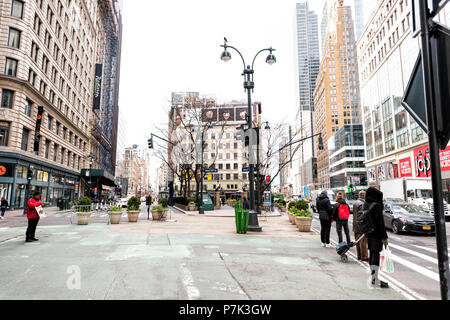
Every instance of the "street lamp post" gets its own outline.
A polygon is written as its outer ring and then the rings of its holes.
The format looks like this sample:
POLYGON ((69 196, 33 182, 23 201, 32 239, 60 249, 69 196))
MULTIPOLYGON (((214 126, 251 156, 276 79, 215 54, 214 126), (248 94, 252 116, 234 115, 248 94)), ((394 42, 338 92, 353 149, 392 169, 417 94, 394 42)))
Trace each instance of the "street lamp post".
POLYGON ((90 161, 89 162, 89 197, 91 197, 92 189, 92 170, 93 160, 95 159, 95 155, 91 153, 90 153, 88 157, 89 157, 90 161))
MULTIPOLYGON (((227 39, 224 38, 225 42, 222 46, 224 50, 221 56, 221 61, 228 62, 231 58, 231 54, 226 50, 229 48, 235 50, 241 57, 244 67, 243 75, 245 80, 244 87, 247 92, 248 98, 248 130, 251 132, 253 128, 253 122, 251 94, 254 88, 254 83, 253 79, 254 71, 254 64, 256 59, 259 54, 265 51, 269 51, 270 52, 266 59, 266 63, 270 65, 275 64, 276 59, 272 52, 276 50, 272 48, 263 49, 258 52, 253 59, 252 66, 248 65, 247 66, 243 57, 239 50, 234 47, 227 44, 227 39)), ((261 232, 262 228, 259 226, 257 214, 259 213, 255 209, 254 171, 255 165, 252 160, 250 163, 249 181, 250 199, 250 205, 249 218, 248 231, 261 232)), ((254 146, 249 145, 249 149, 254 146)))
POLYGON ((204 170, 204 134, 207 128, 209 129, 213 128, 213 127, 210 121, 209 124, 202 130, 201 139, 201 168, 200 181, 200 193, 199 210, 199 214, 204 214, 203 191, 203 187, 204 188, 203 184, 204 170))

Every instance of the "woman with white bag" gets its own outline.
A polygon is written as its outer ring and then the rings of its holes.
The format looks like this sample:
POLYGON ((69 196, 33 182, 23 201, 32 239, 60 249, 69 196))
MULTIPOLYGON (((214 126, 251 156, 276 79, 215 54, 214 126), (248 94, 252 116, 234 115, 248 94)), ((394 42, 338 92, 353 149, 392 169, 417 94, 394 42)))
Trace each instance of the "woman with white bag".
POLYGON ((389 288, 388 283, 379 280, 378 275, 380 263, 380 253, 383 249, 383 245, 388 246, 388 238, 385 227, 383 215, 383 211, 384 207, 383 202, 383 193, 375 188, 371 187, 366 191, 366 202, 364 205, 364 210, 369 210, 369 217, 374 230, 371 233, 367 234, 368 242, 368 248, 370 252, 369 260, 371 272, 372 284, 374 286, 384 288, 389 288))

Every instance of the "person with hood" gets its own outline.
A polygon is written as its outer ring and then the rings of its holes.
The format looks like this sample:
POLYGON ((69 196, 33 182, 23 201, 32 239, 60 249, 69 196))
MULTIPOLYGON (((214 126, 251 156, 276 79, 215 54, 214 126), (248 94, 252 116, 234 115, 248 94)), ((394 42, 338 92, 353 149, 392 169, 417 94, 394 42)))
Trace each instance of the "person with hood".
POLYGON ((247 197, 244 197, 243 202, 243 209, 247 210, 250 209, 250 205, 248 200, 247 197))
POLYGON ((37 225, 40 219, 39 214, 36 209, 36 207, 42 206, 43 208, 43 204, 41 200, 41 193, 37 191, 33 193, 33 197, 28 200, 27 205, 27 211, 28 227, 26 231, 26 242, 29 242, 37 241, 39 240, 35 238, 35 233, 37 225))
MULTIPOLYGON (((363 234, 360 229, 360 224, 358 223, 358 219, 362 212, 365 203, 366 191, 360 191, 358 200, 354 203, 353 208, 353 229, 355 236, 355 240, 359 239, 363 234)), ((356 246, 357 255, 357 259, 360 261, 369 262, 368 253, 367 243, 367 239, 365 236, 356 246)))
POLYGON ((337 195, 337 202, 334 207, 333 212, 333 220, 336 221, 336 229, 339 241, 339 244, 343 242, 342 230, 343 228, 346 236, 347 243, 350 243, 351 241, 349 230, 348 221, 350 209, 344 198, 344 194, 340 191, 337 195))
POLYGON ((330 235, 332 220, 332 207, 328 195, 327 191, 323 191, 320 195, 317 200, 317 208, 319 215, 321 226, 321 242, 323 247, 331 247, 330 242, 330 235))
POLYGON ((388 238, 385 227, 383 215, 383 211, 384 207, 383 202, 383 193, 375 188, 371 187, 366 191, 366 201, 363 208, 369 211, 369 215, 370 221, 374 229, 372 232, 367 235, 368 239, 368 248, 370 252, 369 259, 372 285, 383 288, 389 288, 388 283, 379 280, 378 276, 380 260, 380 252, 382 251, 383 245, 388 246, 388 238))

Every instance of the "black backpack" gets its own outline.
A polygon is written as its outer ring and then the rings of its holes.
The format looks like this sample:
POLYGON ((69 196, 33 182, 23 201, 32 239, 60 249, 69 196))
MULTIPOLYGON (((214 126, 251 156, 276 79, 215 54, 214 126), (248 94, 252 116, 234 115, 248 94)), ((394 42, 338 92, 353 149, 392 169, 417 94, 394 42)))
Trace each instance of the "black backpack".
POLYGON ((362 233, 367 235, 372 233, 375 229, 375 227, 370 218, 370 211, 373 206, 372 204, 368 209, 363 209, 357 216, 356 222, 359 224, 359 228, 361 232, 362 233))

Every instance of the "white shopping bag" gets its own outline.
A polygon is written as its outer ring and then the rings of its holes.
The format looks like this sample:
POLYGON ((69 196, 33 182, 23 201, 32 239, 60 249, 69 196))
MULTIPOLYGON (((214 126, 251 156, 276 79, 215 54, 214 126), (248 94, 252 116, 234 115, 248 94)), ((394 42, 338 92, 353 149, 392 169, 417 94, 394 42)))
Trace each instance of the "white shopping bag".
POLYGON ((384 246, 383 249, 380 253, 380 264, 379 269, 380 271, 385 272, 387 268, 386 253, 386 249, 384 246))
POLYGON ((386 248, 385 246, 380 254, 380 271, 388 273, 394 273, 394 265, 390 248, 387 245, 386 248))
POLYGON ((40 218, 44 218, 47 217, 42 207, 43 206, 38 206, 36 207, 35 208, 35 209, 37 212, 40 218))

